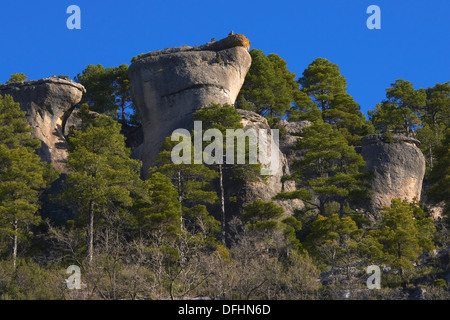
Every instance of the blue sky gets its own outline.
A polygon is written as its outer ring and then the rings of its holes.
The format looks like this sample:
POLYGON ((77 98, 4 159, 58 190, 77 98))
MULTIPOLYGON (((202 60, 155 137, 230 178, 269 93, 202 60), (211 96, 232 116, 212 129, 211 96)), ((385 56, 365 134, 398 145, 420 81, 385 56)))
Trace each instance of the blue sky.
POLYGON ((5 83, 13 72, 24 72, 31 80, 59 74, 68 75, 72 78, 89 64, 101 63, 106 67, 129 63, 132 57, 140 53, 182 45, 200 45, 213 38, 220 39, 227 36, 231 30, 246 35, 250 40, 253 48, 262 49, 266 54, 275 53, 287 61, 289 70, 300 76, 305 68, 317 57, 323 57, 339 65, 341 72, 347 79, 349 92, 361 106, 362 111, 367 112, 385 97, 385 89, 397 79, 404 79, 412 82, 416 88, 427 87, 450 80, 450 0, 309 0, 276 1, 232 0, 221 1, 207 0, 160 1, 150 0, 94 0, 58 0, 18 1, 2 1, 0 12, 2 31, 0 57, 0 82, 5 83), (373 4, 381 8, 381 30, 370 30, 366 27, 367 7, 373 4), (81 30, 67 30, 67 7, 74 4, 81 8, 81 30))

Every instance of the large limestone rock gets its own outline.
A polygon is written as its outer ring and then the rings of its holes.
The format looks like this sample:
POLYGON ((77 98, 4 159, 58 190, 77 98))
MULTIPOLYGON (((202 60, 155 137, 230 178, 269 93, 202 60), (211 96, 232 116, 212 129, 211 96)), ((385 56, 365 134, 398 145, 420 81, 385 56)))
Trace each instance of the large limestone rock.
POLYGON ((193 124, 192 119, 192 114, 196 109, 207 106, 212 103, 234 103, 251 64, 251 58, 248 52, 250 43, 246 37, 237 34, 218 41, 214 41, 198 47, 182 47, 153 52, 140 56, 130 65, 129 72, 133 100, 137 108, 143 125, 144 143, 137 151, 143 162, 144 175, 152 164, 164 139, 176 129, 181 128, 191 129, 193 124))
POLYGON ((41 140, 42 145, 38 152, 42 160, 52 164, 57 169, 63 172, 65 171, 64 162, 67 158, 67 145, 64 135, 64 128, 66 120, 70 115, 75 105, 80 101, 85 90, 83 86, 72 81, 53 77, 31 81, 13 83, 0 86, 0 94, 4 95, 7 94, 11 95, 15 101, 19 103, 22 110, 26 112, 26 118, 33 129, 32 135, 41 140))
POLYGON ((373 134, 367 136, 362 139, 363 147, 362 145, 361 153, 366 163, 366 170, 373 170, 374 174, 373 185, 374 192, 371 205, 371 211, 377 215, 380 209, 391 204, 391 200, 398 197, 410 201, 414 199, 420 200, 423 179, 425 172, 425 159, 420 149, 420 142, 416 139, 399 135, 394 135, 393 140, 388 142, 385 136, 381 134, 373 134))
MULTIPOLYGON (((278 154, 277 158, 271 158, 272 160, 279 159, 279 165, 272 167, 273 171, 271 175, 266 176, 266 180, 262 179, 258 179, 255 181, 246 181, 241 185, 230 185, 228 189, 229 196, 235 196, 237 199, 236 211, 241 211, 242 207, 259 199, 266 201, 272 201, 272 197, 283 191, 295 191, 295 183, 292 181, 282 181, 283 176, 290 175, 290 171, 287 158, 277 146, 276 151, 278 154)), ((253 129, 259 134, 259 130, 264 130, 270 137, 271 133, 271 129, 265 118, 253 112, 237 109, 242 118, 241 122, 243 125, 243 131, 253 129)), ((296 209, 301 209, 305 206, 302 201, 296 199, 292 200, 274 200, 276 204, 284 208, 286 216, 292 215, 296 209)), ((271 167, 269 164, 262 167, 271 167)))

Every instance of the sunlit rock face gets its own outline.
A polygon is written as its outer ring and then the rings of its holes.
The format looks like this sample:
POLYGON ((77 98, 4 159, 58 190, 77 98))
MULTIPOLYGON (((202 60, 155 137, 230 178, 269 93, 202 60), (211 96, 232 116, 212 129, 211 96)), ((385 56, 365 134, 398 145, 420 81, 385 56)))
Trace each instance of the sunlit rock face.
POLYGON ((192 117, 193 112, 198 109, 214 103, 225 104, 234 104, 251 64, 251 57, 248 51, 250 43, 245 36, 237 34, 218 41, 213 41, 198 47, 187 47, 174 48, 148 53, 139 57, 131 65, 129 69, 132 96, 143 125, 144 142, 138 153, 143 163, 143 171, 145 176, 149 167, 153 164, 155 158, 164 139, 176 129, 182 128, 191 129, 193 124, 192 117))
POLYGON ((37 151, 43 161, 50 163, 61 172, 65 172, 65 161, 68 155, 67 147, 67 143, 64 136, 64 127, 67 120, 76 104, 80 102, 85 89, 82 85, 69 80, 62 79, 55 77, 50 77, 44 79, 12 83, 0 86, 0 94, 5 95, 7 94, 12 96, 15 102, 19 103, 22 110, 26 112, 26 118, 33 130, 32 135, 41 141, 41 148, 37 151))
POLYGON ((366 170, 372 170, 374 174, 374 178, 372 183, 374 192, 370 206, 373 212, 378 212, 385 206, 390 206, 392 198, 399 198, 411 201, 415 198, 420 201, 422 188, 422 184, 425 172, 425 159, 420 149, 420 141, 412 138, 400 135, 395 135, 389 143, 383 134, 374 134, 362 138, 363 145, 361 151, 362 156, 366 162, 366 170))

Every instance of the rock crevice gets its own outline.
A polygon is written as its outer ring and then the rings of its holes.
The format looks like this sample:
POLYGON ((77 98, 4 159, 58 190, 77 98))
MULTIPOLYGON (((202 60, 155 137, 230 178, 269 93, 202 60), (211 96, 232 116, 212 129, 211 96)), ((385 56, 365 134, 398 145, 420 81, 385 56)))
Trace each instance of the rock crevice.
POLYGON ((22 110, 26 112, 26 118, 30 125, 33 129, 32 134, 42 142, 41 148, 36 151, 40 156, 42 160, 52 164, 58 170, 65 173, 65 161, 68 155, 67 150, 67 143, 64 136, 64 128, 67 120, 76 104, 80 102, 83 94, 87 91, 82 85, 69 80, 62 79, 55 77, 51 77, 37 80, 12 83, 0 86, 0 94, 5 95, 7 94, 13 97, 14 101, 19 103, 22 110))

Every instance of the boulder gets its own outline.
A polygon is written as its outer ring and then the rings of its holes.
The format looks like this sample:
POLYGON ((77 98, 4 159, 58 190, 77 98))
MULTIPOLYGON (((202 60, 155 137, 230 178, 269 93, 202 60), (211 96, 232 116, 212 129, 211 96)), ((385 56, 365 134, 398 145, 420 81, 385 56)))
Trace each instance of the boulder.
POLYGON ((362 140, 361 154, 366 162, 366 170, 371 170, 375 174, 372 183, 374 192, 370 206, 370 211, 377 216, 379 211, 385 206, 390 206, 392 198, 397 198, 406 199, 411 202, 414 198, 420 201, 422 185, 425 172, 425 159, 420 149, 420 141, 413 138, 400 135, 394 135, 390 142, 383 134, 374 134, 366 136, 362 140))
POLYGON ((251 58, 248 51, 250 43, 244 35, 235 34, 219 41, 213 41, 199 47, 182 47, 153 52, 137 57, 129 68, 129 74, 133 101, 136 106, 142 122, 144 139, 143 145, 138 149, 143 165, 144 177, 156 157, 165 138, 178 128, 191 129, 193 124, 192 115, 195 110, 209 105, 213 103, 226 104, 233 104, 243 83, 251 64, 251 58))
POLYGON ((26 118, 30 125, 33 129, 32 134, 42 142, 41 148, 37 151, 43 161, 50 163, 58 170, 64 173, 65 169, 64 162, 67 158, 67 143, 64 137, 64 129, 66 121, 70 115, 74 107, 81 99, 85 89, 82 85, 69 80, 53 77, 49 77, 44 79, 13 83, 0 86, 0 94, 5 95, 11 95, 15 101, 19 103, 22 110, 26 112, 26 118))

